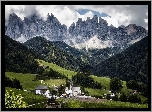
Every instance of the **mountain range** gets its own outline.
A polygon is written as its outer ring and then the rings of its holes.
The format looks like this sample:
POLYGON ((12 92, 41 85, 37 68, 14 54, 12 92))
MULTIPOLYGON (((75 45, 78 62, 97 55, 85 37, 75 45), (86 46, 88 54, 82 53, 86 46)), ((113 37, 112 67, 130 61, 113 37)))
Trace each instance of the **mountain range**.
POLYGON ((57 18, 51 13, 51 15, 47 14, 47 19, 45 22, 42 18, 41 19, 37 13, 30 15, 32 16, 24 17, 24 21, 14 13, 11 13, 9 17, 8 24, 5 25, 5 34, 18 41, 23 43, 24 42, 33 37, 38 36, 44 37, 48 40, 53 41, 63 41, 70 46, 80 49, 85 48, 86 50, 91 49, 100 49, 110 47, 118 47, 125 48, 131 45, 135 42, 140 40, 148 35, 148 31, 144 28, 140 26, 136 26, 135 24, 131 24, 127 26, 122 25, 117 28, 112 25, 108 26, 108 25, 107 21, 101 18, 94 15, 92 19, 88 16, 87 20, 82 21, 82 18, 78 18, 78 21, 75 23, 71 23, 71 25, 68 29, 65 24, 61 25, 61 24, 57 18))
POLYGON ((8 24, 5 25, 5 50, 6 48, 5 55, 6 66, 5 64, 6 71, 16 71, 20 72, 22 70, 24 65, 26 65, 24 71, 25 72, 35 72, 38 65, 34 59, 37 58, 44 60, 48 62, 54 63, 64 68, 75 71, 83 71, 88 70, 94 74, 100 76, 119 77, 120 79, 127 80, 133 79, 147 83, 148 81, 148 30, 140 26, 136 26, 135 24, 131 24, 127 26, 122 25, 117 28, 111 25, 109 27, 107 22, 103 19, 94 15, 92 19, 88 17, 87 20, 82 21, 80 17, 76 23, 72 23, 68 29, 66 25, 60 23, 56 17, 52 14, 47 16, 47 20, 45 21, 36 14, 36 13, 28 17, 24 17, 24 21, 20 18, 14 13, 10 14, 8 24), (29 69, 29 67, 34 69, 29 69))

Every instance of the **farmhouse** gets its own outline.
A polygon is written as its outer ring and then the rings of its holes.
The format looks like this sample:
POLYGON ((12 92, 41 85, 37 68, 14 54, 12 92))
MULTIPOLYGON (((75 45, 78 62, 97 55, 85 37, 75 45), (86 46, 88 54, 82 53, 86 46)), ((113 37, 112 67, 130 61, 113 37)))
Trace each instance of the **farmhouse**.
POLYGON ((37 86, 35 89, 35 93, 37 94, 41 94, 45 95, 51 93, 49 91, 49 87, 47 86, 37 86))

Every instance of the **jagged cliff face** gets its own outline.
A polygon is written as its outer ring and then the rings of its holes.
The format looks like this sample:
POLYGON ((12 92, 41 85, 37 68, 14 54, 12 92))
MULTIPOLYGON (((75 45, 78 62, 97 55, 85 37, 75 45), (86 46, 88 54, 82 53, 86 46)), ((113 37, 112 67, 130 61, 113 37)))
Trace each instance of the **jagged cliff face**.
POLYGON ((23 29, 23 21, 20 19, 22 18, 20 18, 14 13, 12 14, 10 14, 7 28, 7 30, 5 26, 5 34, 13 38, 14 39, 16 39, 21 36, 23 29))
MULTIPOLYGON (((78 47, 82 46, 82 42, 83 44, 85 43, 87 48, 95 48, 95 47, 99 48, 114 47, 127 47, 135 41, 139 40, 138 41, 148 35, 148 31, 142 27, 140 26, 136 26, 135 24, 131 24, 125 27, 123 25, 117 28, 111 25, 109 27, 108 24, 105 20, 100 17, 95 16, 91 19, 89 18, 88 17, 86 21, 82 21, 82 20, 83 19, 79 18, 75 25, 74 22, 69 28, 70 39, 71 38, 72 38, 74 42, 79 44, 80 45, 75 46, 77 44, 73 44, 76 48, 78 46, 78 47), (92 44, 96 45, 93 47, 92 44), (89 42, 92 41, 91 43, 89 42), (98 38, 95 38, 96 37, 98 38)), ((84 48, 84 45, 83 46, 84 48)))
POLYGON ((34 14, 29 17, 25 17, 23 21, 14 13, 12 14, 10 14, 9 19, 8 25, 6 31, 5 29, 5 34, 16 40, 19 40, 20 42, 25 41, 29 39, 34 37, 35 36, 41 36, 45 37, 50 40, 59 40, 61 41, 66 37, 67 33, 67 26, 65 25, 61 25, 59 21, 57 19, 53 14, 47 16, 47 20, 45 21, 41 18, 35 14, 34 14))
POLYGON ((126 47, 135 42, 138 41, 148 35, 148 31, 142 27, 131 24, 127 26, 126 27, 122 25, 117 28, 111 25, 109 27, 107 22, 108 21, 106 21, 100 17, 95 16, 91 19, 88 17, 86 21, 82 21, 80 17, 76 23, 72 23, 68 30, 66 25, 61 25, 61 24, 56 17, 55 18, 53 14, 47 16, 47 20, 45 21, 41 18, 38 15, 34 14, 29 17, 25 17, 23 21, 15 13, 11 14, 10 14, 8 24, 5 28, 5 34, 9 36, 15 40, 22 42, 24 42, 27 40, 36 36, 40 36, 44 37, 49 40, 54 41, 63 41, 69 45, 80 49, 83 48, 87 48, 85 49, 91 48, 95 48, 99 49, 109 47, 126 47))

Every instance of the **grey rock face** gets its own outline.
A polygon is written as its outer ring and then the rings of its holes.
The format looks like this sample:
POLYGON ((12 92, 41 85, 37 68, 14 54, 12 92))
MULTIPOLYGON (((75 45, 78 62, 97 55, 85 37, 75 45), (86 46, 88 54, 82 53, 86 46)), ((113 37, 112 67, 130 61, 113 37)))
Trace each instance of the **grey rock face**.
MULTIPOLYGON (((86 43, 87 47, 88 49, 89 47, 89 43, 87 43, 93 40, 94 36, 98 38, 94 41, 98 43, 95 44, 102 44, 106 43, 107 46, 108 47, 126 47, 143 38, 148 35, 148 31, 144 28, 140 26, 136 26, 135 24, 131 24, 127 26, 122 25, 117 28, 111 25, 109 27, 107 21, 101 18, 94 15, 92 19, 91 20, 89 16, 86 21, 82 21, 82 18, 78 18, 78 20, 76 23, 72 23, 70 27, 67 30, 67 26, 63 24, 62 26, 60 22, 59 22, 57 18, 51 13, 51 15, 47 14, 47 20, 45 21, 36 14, 34 14, 28 17, 25 17, 23 21, 21 18, 19 18, 15 13, 11 14, 10 13, 8 24, 5 28, 5 34, 9 36, 15 40, 17 40, 21 37, 25 39, 25 41, 36 36, 41 36, 47 38, 48 40, 55 41, 65 41, 68 45, 75 46, 77 46, 75 45, 82 47, 78 44, 86 43), (107 43, 110 43, 109 46, 107 43)), ((85 44, 81 46, 85 47, 85 44)))
POLYGON ((27 40, 35 36, 41 36, 46 37, 51 40, 63 40, 67 33, 67 29, 66 25, 61 25, 59 21, 57 19, 52 13, 50 17, 49 13, 46 21, 42 21, 44 20, 38 16, 39 15, 34 14, 29 17, 24 17, 24 18, 23 22, 15 13, 12 14, 10 14, 8 26, 6 27, 5 34, 16 40, 17 38, 21 37, 21 34, 27 40))
POLYGON ((112 42, 112 46, 117 46, 121 47, 128 46, 131 44, 132 44, 133 40, 136 41, 137 39, 139 40, 143 38, 148 35, 148 31, 144 28, 140 26, 136 26, 135 24, 131 24, 127 26, 126 27, 122 25, 117 28, 111 25, 109 27, 107 21, 103 19, 100 16, 99 18, 95 15, 92 19, 88 18, 87 19, 86 21, 82 21, 82 20, 80 17, 76 23, 72 23, 70 27, 69 28, 69 32, 70 36, 74 38, 74 39, 78 41, 80 39, 77 37, 82 37, 80 41, 78 43, 85 42, 82 40, 86 40, 85 41, 95 36, 96 35, 98 39, 99 39, 104 42, 105 41, 110 41, 112 42))
POLYGON ((5 31, 5 34, 13 38, 14 39, 16 39, 21 36, 23 28, 23 23, 21 19, 22 18, 20 18, 14 13, 12 14, 10 14, 7 28, 5 31))

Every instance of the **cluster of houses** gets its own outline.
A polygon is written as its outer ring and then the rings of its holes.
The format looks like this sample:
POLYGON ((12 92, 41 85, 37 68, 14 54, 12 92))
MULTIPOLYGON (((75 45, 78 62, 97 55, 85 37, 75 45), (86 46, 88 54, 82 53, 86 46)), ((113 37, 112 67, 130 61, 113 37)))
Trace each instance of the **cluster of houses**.
MULTIPOLYGON (((67 97, 80 96, 84 94, 80 92, 82 91, 81 90, 80 87, 73 87, 73 81, 71 81, 70 86, 71 87, 67 87, 66 86, 65 91, 60 97, 67 97)), ((46 96, 46 97, 50 98, 53 96, 50 94, 49 87, 47 86, 37 86, 35 89, 35 93, 37 94, 41 94, 46 96)), ((57 90, 57 88, 54 84, 54 90, 57 90)), ((56 97, 55 94, 54 97, 56 97)))
MULTIPOLYGON (((69 98, 73 97, 78 98, 93 98, 90 96, 85 96, 83 92, 81 91, 80 87, 74 87, 73 85, 73 81, 71 81, 70 84, 70 86, 65 88, 65 91, 60 97, 64 97, 69 98)), ((48 86, 37 86, 35 89, 35 93, 37 94, 41 94, 46 96, 47 98, 51 98, 52 96, 50 93, 49 88, 48 86)), ((111 97, 111 98, 115 96, 115 94, 113 93, 108 95, 112 96, 111 97)), ((58 89, 57 86, 54 85, 54 90, 57 90, 58 89)), ((58 97, 54 95, 53 94, 53 97, 58 98, 60 98, 58 97)), ((104 94, 104 98, 105 97, 109 94, 104 94)), ((111 92, 110 90, 109 92, 111 92)))
MULTIPOLYGON (((93 98, 90 96, 85 96, 83 92, 81 91, 80 87, 74 87, 73 85, 73 81, 71 81, 70 84, 70 86, 65 88, 65 92, 59 97, 72 98, 70 97, 81 98, 93 98)), ((47 98, 51 98, 52 96, 52 95, 49 90, 49 87, 47 86, 37 86, 35 89, 35 93, 37 94, 41 94, 46 96, 47 98)), ((115 98, 115 92, 111 91, 108 91, 112 94, 105 94, 104 93, 103 98, 107 98, 105 97, 110 96, 110 99, 111 101, 114 96, 115 98)), ((58 89, 57 86, 54 85, 54 90, 57 90, 58 89)), ((135 90, 134 89, 133 94, 137 93, 137 90, 135 90)), ((53 96, 53 97, 58 98, 60 98, 54 95, 53 96)))

